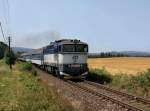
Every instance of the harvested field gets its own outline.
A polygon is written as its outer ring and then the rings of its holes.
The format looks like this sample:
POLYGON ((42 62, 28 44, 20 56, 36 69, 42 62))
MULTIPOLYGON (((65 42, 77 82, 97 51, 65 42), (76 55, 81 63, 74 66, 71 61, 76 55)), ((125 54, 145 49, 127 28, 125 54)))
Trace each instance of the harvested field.
POLYGON ((113 74, 122 73, 133 74, 137 74, 135 73, 146 71, 146 69, 150 68, 150 58, 148 57, 118 57, 114 58, 92 58, 88 59, 89 68, 93 68, 102 69, 104 66, 106 70, 113 74))

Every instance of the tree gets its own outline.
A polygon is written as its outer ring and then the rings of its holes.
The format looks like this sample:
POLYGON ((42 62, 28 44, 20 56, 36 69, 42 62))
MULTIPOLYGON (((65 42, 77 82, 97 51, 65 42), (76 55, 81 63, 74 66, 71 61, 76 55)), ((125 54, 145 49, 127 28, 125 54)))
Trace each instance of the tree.
POLYGON ((1 42, 0 43, 0 59, 4 59, 3 58, 5 54, 5 52, 8 47, 5 43, 1 42))
POLYGON ((6 50, 5 56, 5 60, 6 64, 9 64, 10 66, 10 68, 12 68, 11 65, 14 64, 15 64, 16 58, 15 53, 14 55, 13 51, 8 52, 10 51, 8 50, 6 50))
POLYGON ((102 59, 103 58, 105 57, 105 53, 103 51, 101 54, 102 59))

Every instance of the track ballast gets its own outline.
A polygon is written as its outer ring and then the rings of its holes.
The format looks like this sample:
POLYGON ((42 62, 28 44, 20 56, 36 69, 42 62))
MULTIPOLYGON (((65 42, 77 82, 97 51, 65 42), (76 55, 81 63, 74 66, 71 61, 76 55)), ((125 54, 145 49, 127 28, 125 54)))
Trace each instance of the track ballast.
POLYGON ((139 97, 132 95, 112 89, 100 84, 84 80, 86 81, 82 82, 77 82, 67 81, 68 83, 77 87, 80 89, 90 93, 96 96, 101 98, 101 97, 106 100, 116 104, 121 107, 127 110, 134 111, 147 111, 147 110, 149 111, 150 107, 149 100, 139 97))

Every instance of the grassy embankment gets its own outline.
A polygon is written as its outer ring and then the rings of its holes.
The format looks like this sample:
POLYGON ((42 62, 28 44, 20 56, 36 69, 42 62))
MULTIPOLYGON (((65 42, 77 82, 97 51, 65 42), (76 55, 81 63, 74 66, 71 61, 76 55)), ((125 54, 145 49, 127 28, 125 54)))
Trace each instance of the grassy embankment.
POLYGON ((137 95, 142 96, 150 97, 150 69, 148 69, 148 70, 144 72, 140 72, 134 75, 123 74, 123 73, 117 75, 113 75, 109 73, 109 72, 105 70, 107 69, 91 69, 88 78, 89 80, 98 82, 104 84, 109 85, 107 86, 113 87, 117 89, 125 90, 126 91, 137 95))
POLYGON ((71 106, 65 103, 63 103, 64 101, 54 91, 50 89, 41 82, 38 76, 36 76, 37 72, 33 70, 31 65, 23 64, 18 64, 14 66, 13 67, 13 71, 9 70, 9 67, 3 62, 5 61, 0 61, 0 111, 63 111, 69 108, 70 110, 71 108, 71 106))
MULTIPOLYGON (((144 70, 140 72, 136 72, 131 74, 124 72, 120 72, 120 71, 116 73, 111 72, 107 70, 107 67, 102 67, 100 68, 90 69, 90 73, 88 77, 88 79, 93 80, 91 81, 96 81, 105 84, 109 85, 108 86, 123 90, 137 95, 142 96, 150 97, 150 69, 145 70, 145 67, 144 70)), ((133 66, 131 65, 130 67, 130 64, 134 64, 131 61, 129 61, 131 59, 130 57, 128 61, 124 61, 125 62, 127 63, 129 62, 129 64, 124 64, 120 63, 120 66, 118 69, 123 65, 124 67, 124 65, 128 66, 129 69, 132 69, 132 67, 136 68, 135 67, 137 66, 133 66)), ((114 62, 113 64, 109 64, 115 66, 118 62, 118 60, 116 64, 115 64, 115 60, 119 58, 115 58, 114 57, 114 62)), ((142 59, 143 63, 139 60, 138 64, 145 64, 143 60, 142 59)), ((137 60, 134 59, 133 61, 137 61, 141 58, 136 58, 137 60)), ((107 58, 106 62, 107 64, 110 63, 107 58)), ((120 57, 119 60, 120 58, 123 63, 123 61, 121 58, 120 57)), ((104 63, 104 60, 101 59, 103 62, 104 63)), ((104 65, 105 64, 100 64, 100 65, 104 65)), ((111 62, 112 60, 113 58, 111 58, 111 62)), ((127 60, 127 58, 124 59, 127 60)), ((144 60, 146 59, 144 58, 143 58, 144 60)), ((147 63, 149 62, 147 61, 146 61, 147 63)), ((150 63, 149 66, 150 68, 150 63)), ((148 59, 150 59, 149 57, 148 59)), ((147 65, 146 67, 148 67, 147 65)), ((126 70, 128 70, 127 68, 126 70)))

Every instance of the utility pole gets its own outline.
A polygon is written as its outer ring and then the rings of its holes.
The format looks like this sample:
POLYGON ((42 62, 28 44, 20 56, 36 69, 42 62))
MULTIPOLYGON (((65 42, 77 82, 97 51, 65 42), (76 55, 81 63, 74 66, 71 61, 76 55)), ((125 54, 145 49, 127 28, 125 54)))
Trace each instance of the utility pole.
POLYGON ((11 70, 12 68, 11 61, 10 57, 11 59, 10 55, 11 57, 11 48, 10 47, 11 37, 9 35, 8 39, 9 47, 9 64, 11 70))

